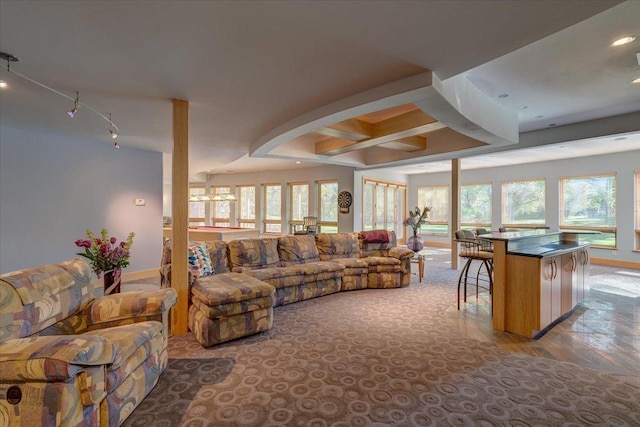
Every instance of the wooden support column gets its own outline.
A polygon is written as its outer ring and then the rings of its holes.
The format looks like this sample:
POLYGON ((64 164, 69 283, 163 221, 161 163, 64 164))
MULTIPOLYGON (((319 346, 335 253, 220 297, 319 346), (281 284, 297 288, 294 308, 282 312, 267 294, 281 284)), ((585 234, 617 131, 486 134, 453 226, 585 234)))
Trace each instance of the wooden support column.
POLYGON ((174 335, 187 333, 188 305, 189 296, 187 247, 188 243, 188 219, 189 171, 188 157, 189 141, 188 133, 189 123, 189 102, 184 100, 173 99, 173 144, 172 167, 172 276, 171 285, 178 294, 177 304, 171 309, 171 333, 174 335))
POLYGON ((455 231, 460 229, 460 159, 451 159, 451 269, 458 269, 458 255, 457 244, 455 241, 455 231))

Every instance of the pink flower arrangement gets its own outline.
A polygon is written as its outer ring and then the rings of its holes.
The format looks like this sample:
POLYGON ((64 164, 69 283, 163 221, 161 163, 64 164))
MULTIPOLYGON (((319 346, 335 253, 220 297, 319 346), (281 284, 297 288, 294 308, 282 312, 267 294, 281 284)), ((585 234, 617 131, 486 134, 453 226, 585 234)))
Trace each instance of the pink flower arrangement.
POLYGON ((101 277, 102 273, 107 271, 114 270, 115 275, 119 276, 122 269, 129 265, 130 251, 135 233, 130 232, 126 240, 117 244, 116 237, 108 237, 108 232, 106 228, 102 228, 100 237, 95 237, 91 230, 86 231, 88 239, 80 239, 75 241, 76 246, 84 248, 85 252, 77 254, 90 260, 91 267, 98 277, 101 277))

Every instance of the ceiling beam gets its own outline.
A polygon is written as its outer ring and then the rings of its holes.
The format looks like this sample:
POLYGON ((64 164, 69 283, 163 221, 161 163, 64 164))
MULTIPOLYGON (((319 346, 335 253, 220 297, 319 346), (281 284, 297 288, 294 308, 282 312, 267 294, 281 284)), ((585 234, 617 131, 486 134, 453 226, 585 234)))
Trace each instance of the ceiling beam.
POLYGON ((340 138, 329 138, 315 143, 315 150, 316 154, 320 154, 331 153, 336 150, 339 150, 347 148, 352 145, 358 144, 358 142, 340 138))
POLYGON ((369 123, 356 119, 350 119, 336 123, 332 125, 321 128, 316 132, 329 136, 355 141, 361 141, 373 137, 373 125, 369 123))
POLYGON ((390 148, 409 152, 423 150, 427 148, 427 138, 424 136, 413 136, 409 137, 403 138, 387 143, 380 145, 386 148, 390 148))
POLYGON ((425 149, 427 144, 414 139, 409 139, 419 135, 444 128, 445 126, 429 115, 418 109, 379 122, 372 125, 353 118, 322 129, 331 129, 336 138, 316 143, 316 154, 332 156, 370 147, 398 141, 406 140, 408 145, 418 144, 416 149, 425 149), (367 138, 359 140, 352 135, 367 136, 367 138), (336 129, 343 133, 335 133, 336 129))
POLYGON ((319 154, 331 156, 342 154, 348 152, 380 145, 406 138, 442 129, 446 127, 445 125, 437 121, 434 122, 399 131, 398 132, 358 142, 347 141, 347 144, 336 144, 333 146, 328 145, 320 146, 321 142, 316 143, 316 154, 319 154))
POLYGON ((422 126, 438 121, 421 110, 417 109, 379 122, 374 124, 372 138, 378 138, 403 132, 404 131, 422 126))

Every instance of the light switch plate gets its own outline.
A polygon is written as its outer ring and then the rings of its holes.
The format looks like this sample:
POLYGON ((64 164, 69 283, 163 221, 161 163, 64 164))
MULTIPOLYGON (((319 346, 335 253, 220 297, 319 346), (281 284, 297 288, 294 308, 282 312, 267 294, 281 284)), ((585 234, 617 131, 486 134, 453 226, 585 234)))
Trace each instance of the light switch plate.
POLYGON ((135 206, 146 206, 146 200, 144 199, 135 199, 135 206))

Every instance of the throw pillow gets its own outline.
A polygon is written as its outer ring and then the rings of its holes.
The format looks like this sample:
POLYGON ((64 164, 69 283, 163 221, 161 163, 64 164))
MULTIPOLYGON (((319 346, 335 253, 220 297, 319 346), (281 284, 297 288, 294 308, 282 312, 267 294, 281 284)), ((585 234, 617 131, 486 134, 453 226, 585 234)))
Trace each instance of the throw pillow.
POLYGON ((206 246, 202 245, 193 245, 188 247, 188 258, 191 269, 195 278, 216 274, 215 273, 212 266, 212 262, 209 256, 206 246))

